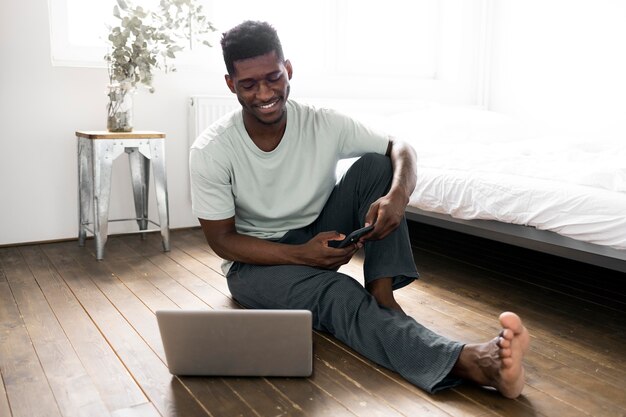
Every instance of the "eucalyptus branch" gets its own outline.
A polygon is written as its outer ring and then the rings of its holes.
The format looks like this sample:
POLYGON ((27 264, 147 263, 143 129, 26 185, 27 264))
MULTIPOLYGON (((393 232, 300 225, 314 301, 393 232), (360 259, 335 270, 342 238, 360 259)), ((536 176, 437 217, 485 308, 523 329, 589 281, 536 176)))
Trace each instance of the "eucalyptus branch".
POLYGON ((165 72, 176 71, 171 61, 175 59, 177 53, 185 49, 186 44, 191 49, 194 40, 198 40, 201 44, 211 47, 209 40, 215 28, 202 13, 202 6, 196 4, 196 0, 161 0, 157 11, 148 11, 139 6, 134 6, 130 0, 118 0, 113 9, 113 15, 119 20, 119 24, 109 28, 108 40, 112 49, 104 56, 109 68, 109 79, 111 83, 127 81, 133 86, 143 84, 153 92, 152 81, 154 68, 162 68, 165 72))

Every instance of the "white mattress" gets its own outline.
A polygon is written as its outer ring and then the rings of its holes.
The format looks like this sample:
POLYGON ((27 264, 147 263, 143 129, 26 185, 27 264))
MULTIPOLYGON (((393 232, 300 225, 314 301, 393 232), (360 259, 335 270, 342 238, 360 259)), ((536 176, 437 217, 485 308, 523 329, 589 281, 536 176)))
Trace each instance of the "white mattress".
POLYGON ((433 105, 428 105, 414 111, 396 114, 374 121, 376 125, 411 143, 418 153, 418 182, 409 205, 426 211, 447 214, 460 219, 485 219, 535 227, 542 230, 549 230, 571 238, 600 245, 626 250, 626 140, 578 139, 539 132, 493 112, 433 105))

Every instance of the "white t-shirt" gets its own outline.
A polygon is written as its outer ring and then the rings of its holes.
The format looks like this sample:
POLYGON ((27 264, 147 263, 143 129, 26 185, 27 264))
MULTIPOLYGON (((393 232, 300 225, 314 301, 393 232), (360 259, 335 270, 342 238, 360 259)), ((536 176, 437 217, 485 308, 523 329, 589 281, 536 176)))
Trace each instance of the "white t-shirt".
POLYGON ((287 124, 282 140, 274 150, 267 152, 260 150, 250 138, 244 126, 241 109, 222 117, 203 132, 192 145, 190 155, 191 188, 193 213, 200 219, 219 220, 235 217, 235 226, 238 233, 266 239, 278 239, 288 231, 306 226, 315 221, 322 210, 336 183, 335 172, 338 160, 373 153, 385 154, 390 137, 367 127, 351 118, 329 109, 317 108, 287 100, 287 124))

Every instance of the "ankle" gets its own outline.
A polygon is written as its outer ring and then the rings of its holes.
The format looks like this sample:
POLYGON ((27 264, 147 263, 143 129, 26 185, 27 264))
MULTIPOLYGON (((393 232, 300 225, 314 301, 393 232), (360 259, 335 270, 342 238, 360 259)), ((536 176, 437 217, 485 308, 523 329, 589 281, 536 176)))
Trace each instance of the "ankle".
POLYGON ((366 283, 365 287, 369 293, 375 296, 378 295, 382 296, 387 295, 391 295, 393 298, 392 278, 380 278, 373 281, 366 283))
POLYGON ((379 305, 391 309, 392 309, 404 312, 400 306, 395 299, 393 294, 392 283, 392 278, 381 278, 366 284, 366 288, 369 293, 374 297, 379 305))
POLYGON ((499 348, 496 343, 497 338, 488 342, 475 344, 466 344, 462 349, 458 359, 451 371, 451 375, 476 383, 480 385, 497 387, 497 385, 502 364, 501 360, 498 354, 499 348))

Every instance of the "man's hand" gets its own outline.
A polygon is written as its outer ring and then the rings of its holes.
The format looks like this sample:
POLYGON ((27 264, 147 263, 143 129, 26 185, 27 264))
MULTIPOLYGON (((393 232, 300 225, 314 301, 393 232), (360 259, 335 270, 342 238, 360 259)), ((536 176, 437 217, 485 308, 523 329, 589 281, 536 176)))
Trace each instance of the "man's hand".
POLYGON ((383 239, 396 229, 400 224, 404 215, 406 207, 409 202, 409 197, 415 188, 416 182, 416 165, 417 157, 415 152, 411 146, 402 141, 391 139, 386 154, 390 157, 393 169, 393 178, 388 194, 375 201, 370 207, 365 217, 365 225, 374 224, 375 226, 374 230, 361 238, 361 241, 383 239))
POLYGON ((349 262, 353 255, 362 247, 361 243, 349 245, 343 248, 334 248, 329 246, 329 241, 343 240, 345 236, 336 232, 333 231, 329 232, 321 232, 304 244, 300 245, 302 259, 306 265, 328 269, 335 269, 349 262))
POLYGON ((374 229, 368 234, 363 236, 361 240, 378 240, 384 238, 395 230, 400 224, 404 215, 407 204, 407 198, 397 193, 390 193, 376 200, 370 207, 365 217, 365 225, 374 224, 374 229))
POLYGON ((215 221, 199 219, 201 225, 207 241, 216 254, 224 259, 259 265, 275 265, 288 264, 305 265, 329 269, 335 269, 344 264, 348 263, 357 250, 363 246, 361 243, 350 245, 342 249, 329 247, 328 242, 334 240, 343 240, 345 236, 334 231, 320 233, 306 243, 298 245, 290 245, 273 242, 250 236, 242 235, 236 232, 234 217, 228 219, 215 221))

